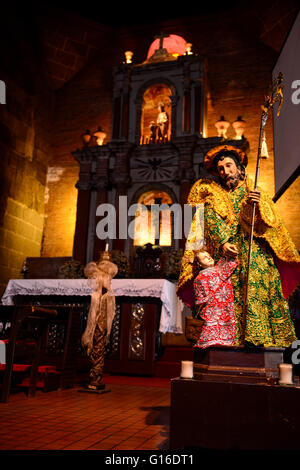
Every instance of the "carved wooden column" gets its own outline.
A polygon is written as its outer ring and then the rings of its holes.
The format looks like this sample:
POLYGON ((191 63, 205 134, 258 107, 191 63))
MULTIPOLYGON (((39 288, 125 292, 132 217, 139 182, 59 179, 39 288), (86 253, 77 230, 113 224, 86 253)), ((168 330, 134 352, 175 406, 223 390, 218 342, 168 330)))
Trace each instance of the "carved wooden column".
POLYGON ((131 143, 127 142, 113 142, 109 144, 115 156, 115 165, 114 170, 112 176, 112 182, 116 189, 115 203, 116 215, 116 238, 113 242, 113 249, 124 251, 125 245, 125 238, 120 238, 119 223, 119 200, 120 196, 127 196, 128 188, 131 183, 130 172, 129 159, 135 145, 131 143))
POLYGON ((204 108, 204 100, 203 83, 203 79, 198 79, 195 84, 194 89, 194 110, 193 108, 194 116, 194 131, 199 133, 202 134, 203 132, 204 108))
POLYGON ((179 96, 176 94, 174 89, 170 98, 171 104, 171 141, 173 140, 177 133, 177 107, 179 99, 179 96))
POLYGON ((121 113, 121 96, 119 95, 114 97, 113 102, 113 116, 112 135, 112 139, 118 139, 120 134, 121 113))
POLYGON ((111 134, 112 141, 120 139, 128 140, 129 122, 129 106, 130 94, 131 66, 127 64, 122 64, 115 68, 114 73, 113 108, 113 114, 112 119, 113 123, 112 128, 112 136, 111 134))
POLYGON ((189 134, 191 130, 191 91, 189 87, 186 87, 184 91, 184 100, 183 119, 183 133, 189 134))
MULTIPOLYGON (((108 202, 109 173, 109 158, 110 152, 107 146, 99 148, 97 159, 96 171, 94 175, 93 182, 97 195, 96 208, 100 205, 108 202)), ((96 262, 98 260, 100 255, 100 251, 104 251, 107 240, 101 240, 94 232, 94 237, 93 258, 96 262)))
POLYGON ((129 126, 129 112, 130 90, 130 82, 131 78, 130 75, 131 67, 127 65, 127 66, 124 67, 124 73, 122 91, 122 136, 126 141, 128 140, 129 126))
POLYGON ((100 240, 96 234, 96 212, 98 205, 107 202, 107 192, 109 177, 109 157, 110 151, 107 145, 103 146, 94 146, 76 150, 73 155, 80 165, 79 179, 76 185, 78 189, 77 214, 74 240, 73 257, 77 260, 84 264, 90 261, 99 259, 99 252, 103 250, 105 246, 106 240, 100 240))
POLYGON ((182 237, 179 241, 179 247, 184 249, 186 240, 184 232, 184 205, 187 204, 187 200, 190 189, 195 180, 195 174, 193 166, 193 155, 197 141, 197 136, 192 135, 190 136, 186 136, 179 138, 175 138, 173 142, 178 150, 179 152, 179 161, 178 178, 180 182, 180 196, 179 201, 181 205, 183 217, 182 218, 182 237))
POLYGON ((191 100, 191 87, 190 68, 190 64, 187 59, 184 64, 183 71, 183 79, 182 77, 183 85, 183 126, 182 130, 183 134, 191 134, 191 105, 192 107, 191 100))
POLYGON ((78 189, 77 208, 76 222, 74 239, 73 250, 73 258, 83 264, 86 262, 86 254, 88 234, 89 211, 90 207, 91 172, 92 155, 86 150, 80 150, 78 149, 72 153, 75 159, 79 162, 80 166, 79 178, 76 187, 78 189))

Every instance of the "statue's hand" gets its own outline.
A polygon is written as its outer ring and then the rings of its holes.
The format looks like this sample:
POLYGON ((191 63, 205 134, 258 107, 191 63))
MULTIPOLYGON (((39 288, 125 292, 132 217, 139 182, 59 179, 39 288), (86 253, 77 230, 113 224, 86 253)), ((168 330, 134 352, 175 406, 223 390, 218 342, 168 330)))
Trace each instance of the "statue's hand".
POLYGON ((238 250, 236 246, 228 242, 227 242, 223 245, 222 249, 224 256, 226 256, 228 258, 236 258, 238 254, 238 250))
POLYGON ((260 191, 254 190, 253 190, 249 192, 248 196, 248 200, 253 203, 258 203, 260 200, 260 191))

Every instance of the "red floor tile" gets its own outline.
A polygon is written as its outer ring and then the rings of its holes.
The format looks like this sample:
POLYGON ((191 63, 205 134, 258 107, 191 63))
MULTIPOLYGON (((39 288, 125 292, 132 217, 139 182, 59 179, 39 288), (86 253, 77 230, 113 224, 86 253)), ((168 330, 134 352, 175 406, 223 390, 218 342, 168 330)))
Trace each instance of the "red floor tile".
POLYGON ((0 404, 1 427, 0 434, 0 449, 5 450, 72 450, 147 449, 153 450, 168 447, 170 392, 169 381, 165 381, 164 387, 160 387, 159 381, 152 387, 150 379, 145 387, 142 380, 120 379, 120 384, 114 376, 109 387, 112 392, 100 395, 85 393, 79 393, 79 388, 44 393, 38 391, 35 397, 29 398, 23 393, 12 394, 8 404, 0 404))

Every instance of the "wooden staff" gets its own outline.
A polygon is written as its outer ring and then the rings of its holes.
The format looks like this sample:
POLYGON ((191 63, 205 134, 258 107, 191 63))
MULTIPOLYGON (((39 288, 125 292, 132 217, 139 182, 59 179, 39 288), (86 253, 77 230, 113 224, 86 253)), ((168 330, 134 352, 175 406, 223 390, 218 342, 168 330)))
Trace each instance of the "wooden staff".
MULTIPOLYGON (((269 110, 273 107, 274 103, 279 100, 279 104, 277 114, 278 117, 280 112, 283 96, 282 92, 283 86, 283 76, 280 72, 278 76, 273 82, 273 83, 270 95, 265 97, 265 102, 262 108, 261 122, 260 127, 258 149, 256 168, 255 178, 254 185, 254 190, 257 190, 258 181, 260 165, 262 140, 265 127, 267 121, 268 115, 269 110)), ((246 276, 245 292, 244 303, 244 322, 243 335, 245 335, 246 325, 246 316, 248 309, 249 283, 252 250, 254 227, 256 207, 257 203, 253 201, 252 210, 250 231, 249 246, 246 276)))

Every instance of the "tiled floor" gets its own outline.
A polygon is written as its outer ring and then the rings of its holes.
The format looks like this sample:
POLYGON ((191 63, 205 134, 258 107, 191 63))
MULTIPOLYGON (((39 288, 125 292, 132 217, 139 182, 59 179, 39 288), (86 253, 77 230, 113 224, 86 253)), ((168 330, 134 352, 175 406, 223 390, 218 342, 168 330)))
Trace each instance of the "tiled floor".
POLYGON ((105 382, 109 393, 98 394, 82 392, 83 388, 78 386, 72 389, 55 391, 46 393, 38 391, 35 397, 29 398, 22 392, 11 394, 8 404, 0 403, 0 450, 7 450, 145 450, 168 449, 169 429, 170 379, 157 380, 150 378, 139 381, 133 379, 131 384, 130 378, 117 380, 115 377, 111 384, 108 378, 105 382))

